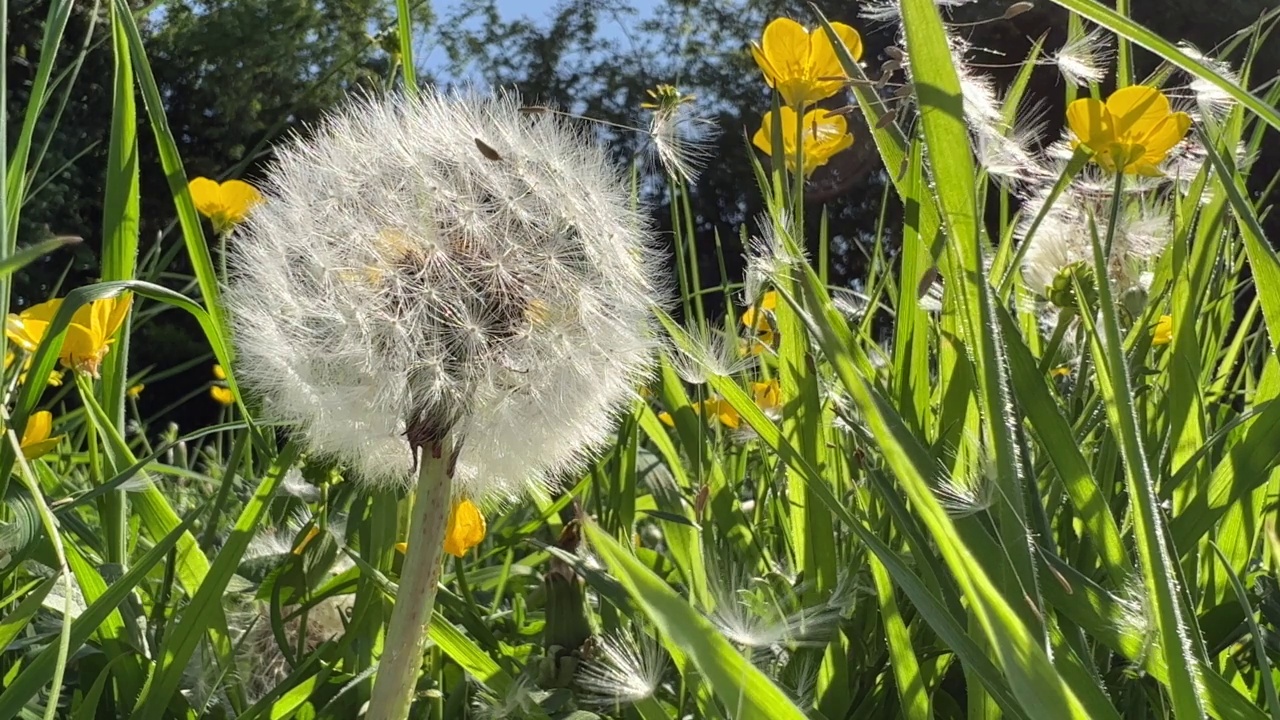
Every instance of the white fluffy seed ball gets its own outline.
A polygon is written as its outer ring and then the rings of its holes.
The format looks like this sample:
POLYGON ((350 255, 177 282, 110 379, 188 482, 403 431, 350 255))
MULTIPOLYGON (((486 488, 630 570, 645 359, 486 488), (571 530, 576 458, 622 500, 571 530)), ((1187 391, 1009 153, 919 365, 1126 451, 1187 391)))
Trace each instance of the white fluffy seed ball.
POLYGON ((262 398, 266 415, 297 427, 313 452, 347 463, 357 481, 385 487, 410 483, 415 451, 450 433, 459 449, 455 480, 459 491, 476 498, 517 498, 530 484, 550 482, 581 465, 614 432, 616 413, 647 374, 656 346, 651 309, 666 293, 659 278, 660 262, 648 224, 633 210, 628 186, 593 139, 554 113, 521 113, 518 97, 424 92, 419 100, 400 97, 357 102, 329 118, 312 137, 278 149, 260 204, 231 239, 228 303, 238 351, 237 378, 262 398))

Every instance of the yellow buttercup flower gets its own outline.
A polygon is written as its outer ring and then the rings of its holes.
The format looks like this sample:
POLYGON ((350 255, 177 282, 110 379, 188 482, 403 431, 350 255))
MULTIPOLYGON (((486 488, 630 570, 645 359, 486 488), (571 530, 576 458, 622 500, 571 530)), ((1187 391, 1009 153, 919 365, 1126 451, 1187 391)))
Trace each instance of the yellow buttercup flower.
MULTIPOLYGON (((108 352, 116 334, 124 323, 131 305, 132 295, 127 293, 116 297, 93 301, 77 308, 68 327, 59 357, 63 365, 96 378, 102 360, 108 352)), ((60 297, 34 306, 17 315, 11 314, 7 318, 6 333, 17 345, 30 352, 38 347, 63 301, 60 297)))
POLYGON ((1162 315, 1157 322, 1153 332, 1152 345, 1168 345, 1172 339, 1172 319, 1170 315, 1162 315))
POLYGON ((129 398, 136 399, 139 397, 145 388, 145 384, 141 383, 138 383, 131 386, 127 389, 126 394, 129 398))
POLYGON ((781 392, 779 382, 776 378, 765 382, 755 382, 751 383, 755 404, 766 414, 777 413, 781 408, 781 392))
POLYGON ((759 301, 746 309, 741 316, 740 320, 744 326, 752 328, 757 331, 771 330, 771 326, 767 314, 777 311, 778 293, 774 291, 768 291, 762 295, 759 301))
MULTIPOLYGON (((809 30, 790 18, 779 18, 772 21, 765 29, 760 43, 752 43, 752 53, 768 84, 779 91, 787 105, 799 109, 834 95, 844 86, 846 75, 826 32, 820 27, 809 30)), ((841 23, 831 23, 832 27, 843 42, 855 61, 860 60, 863 51, 860 35, 853 28, 841 23)))
POLYGON ((216 232, 220 234, 226 233, 245 219, 252 208, 264 200, 258 190, 244 181, 233 179, 220 183, 204 177, 198 177, 189 182, 189 191, 198 212, 210 219, 216 232))
POLYGON ((769 317, 776 311, 778 296, 777 291, 768 291, 762 295, 759 301, 745 310, 740 319, 743 326, 752 329, 754 337, 743 340, 742 353, 756 356, 768 351, 775 346, 775 334, 769 317))
POLYGON ((1191 124, 1191 119, 1185 112, 1172 112, 1168 98, 1156 88, 1147 86, 1131 86, 1116 91, 1104 102, 1089 97, 1073 101, 1067 109, 1067 123, 1077 139, 1074 144, 1087 146, 1094 154, 1094 159, 1108 171, 1149 176, 1162 175, 1157 166, 1186 134, 1191 124))
POLYGON ((485 519, 475 504, 464 498, 455 502, 448 518, 444 543, 445 551, 459 558, 464 557, 466 553, 480 543, 484 538, 487 530, 485 519))
POLYGON ((1049 375, 1054 378, 1070 376, 1071 371, 1070 365, 1063 365, 1051 369, 1049 375))
MULTIPOLYGON (((826 109, 813 109, 803 116, 802 151, 803 174, 807 177, 837 154, 853 145, 853 136, 848 132, 847 121, 843 115, 834 114, 826 109)), ((783 106, 778 110, 786 167, 791 173, 796 173, 798 122, 802 121, 795 110, 788 106, 783 106)), ((753 144, 767 154, 773 155, 772 139, 773 135, 774 112, 764 116, 761 126, 753 137, 753 144)))
POLYGON ((64 436, 60 435, 51 437, 52 425, 52 414, 47 411, 39 411, 29 417, 20 442, 20 446, 24 457, 28 460, 34 460, 52 451, 57 446, 64 436))
POLYGON ((210 388, 210 396, 217 402, 222 405, 227 406, 233 405, 235 401, 233 393, 225 381, 226 377, 225 371, 219 363, 212 366, 212 371, 215 381, 210 388))

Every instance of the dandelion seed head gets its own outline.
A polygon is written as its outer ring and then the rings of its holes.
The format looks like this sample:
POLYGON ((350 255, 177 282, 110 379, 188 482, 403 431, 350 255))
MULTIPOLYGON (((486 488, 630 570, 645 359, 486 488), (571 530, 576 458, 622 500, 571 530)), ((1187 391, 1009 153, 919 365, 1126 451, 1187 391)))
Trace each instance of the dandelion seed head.
POLYGON ((1055 66, 1066 81, 1074 85, 1082 87, 1104 81, 1114 58, 1115 50, 1111 43, 1111 36, 1101 28, 1096 28, 1070 40, 1050 56, 1047 61, 1055 66))
POLYGON ((637 702, 655 694, 661 686, 668 667, 668 656, 653 636, 637 628, 595 639, 590 656, 579 669, 576 680, 583 692, 581 696, 589 705, 612 705, 637 702))
MULTIPOLYGON (((1190 75, 1189 87, 1194 99, 1194 109, 1187 109, 1196 121, 1208 118, 1221 121, 1234 106, 1236 100, 1216 84, 1195 75, 1190 75)), ((1229 63, 1210 56, 1200 51, 1188 42, 1179 42, 1179 47, 1185 54, 1210 68, 1233 83, 1239 84, 1239 75, 1229 63)))
POLYGON ((659 108, 652 114, 648 128, 648 134, 653 151, 664 170, 671 176, 689 184, 695 183, 701 170, 713 156, 714 143, 721 133, 718 125, 710 118, 701 114, 690 103, 683 103, 667 108, 659 108))
POLYGON ((550 694, 535 687, 532 679, 527 675, 522 675, 511 684, 506 691, 500 693, 485 686, 476 694, 472 702, 476 720, 497 720, 520 719, 530 717, 541 701, 550 694))
POLYGON ((732 335, 702 324, 686 330, 684 338, 678 339, 672 338, 667 345, 667 356, 678 375, 686 382, 696 385, 705 384, 713 377, 732 377, 752 367, 756 361, 753 356, 740 352, 745 339, 737 335, 732 335))
POLYGON ((280 148, 263 189, 266 200, 252 212, 231 244, 231 277, 227 300, 240 354, 238 378, 262 398, 266 413, 299 429, 314 453, 346 462, 357 482, 393 487, 410 481, 414 447, 451 433, 459 450, 458 489, 474 498, 510 498, 577 466, 610 435, 614 411, 628 400, 647 373, 656 343, 649 321, 651 307, 663 296, 651 232, 631 207, 628 189, 601 149, 557 113, 522 114, 517 96, 426 93, 419 99, 394 98, 357 102, 329 117, 313 137, 280 148))

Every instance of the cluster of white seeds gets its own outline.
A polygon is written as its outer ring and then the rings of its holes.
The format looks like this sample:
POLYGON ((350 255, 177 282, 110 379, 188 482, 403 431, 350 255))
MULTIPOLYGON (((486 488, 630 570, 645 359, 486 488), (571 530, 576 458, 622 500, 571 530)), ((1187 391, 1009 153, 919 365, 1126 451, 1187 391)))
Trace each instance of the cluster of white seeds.
POLYGON ((240 381, 263 399, 265 413, 299 428, 313 452, 344 461, 359 481, 391 486, 409 483, 419 450, 437 450, 447 436, 458 448, 456 486, 471 497, 516 497, 526 488, 574 468, 613 431, 613 416, 647 373, 656 341, 651 329, 652 308, 662 295, 651 233, 635 210, 627 187, 599 145, 554 112, 527 113, 515 96, 446 95, 426 90, 421 98, 358 101, 330 118, 310 137, 278 150, 260 205, 233 238, 228 304, 235 328, 240 381))

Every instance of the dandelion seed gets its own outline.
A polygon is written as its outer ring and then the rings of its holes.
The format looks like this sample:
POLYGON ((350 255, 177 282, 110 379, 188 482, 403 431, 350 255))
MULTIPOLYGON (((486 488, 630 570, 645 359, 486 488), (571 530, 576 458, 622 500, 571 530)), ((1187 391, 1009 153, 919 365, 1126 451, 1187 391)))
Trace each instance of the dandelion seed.
MULTIPOLYGON (((859 17, 868 20, 882 22, 893 22, 900 19, 900 0, 873 0, 863 4, 859 12, 859 17)), ((975 0, 934 0, 934 4, 944 12, 977 1, 975 0)))
MULTIPOLYGON (((780 588, 763 578, 754 578, 743 568, 730 566, 708 576, 718 579, 711 587, 717 601, 710 620, 728 640, 740 646, 753 649, 790 648, 824 645, 840 619, 840 608, 827 604, 805 607, 799 604, 800 593, 793 587, 780 588)), ((785 573, 774 573, 779 577, 785 577, 785 573)))
POLYGON ((683 338, 672 338, 667 349, 667 356, 678 375, 685 381, 694 385, 704 384, 712 377, 732 377, 754 365, 754 358, 745 356, 739 351, 739 338, 701 324, 686 331, 683 338))
POLYGON ((539 703, 550 694, 545 691, 536 689, 528 675, 522 675, 501 694, 484 685, 473 699, 473 706, 477 720, 510 720, 526 718, 532 716, 539 703))
POLYGON ((621 631, 595 640, 585 663, 578 671, 576 681, 583 692, 581 697, 588 704, 602 706, 634 703, 654 695, 661 687, 669 666, 667 655, 655 638, 637 627, 627 631, 621 631))
POLYGON ((1055 66, 1066 81, 1074 85, 1083 87, 1104 81, 1114 58, 1115 51, 1111 43, 1111 36, 1101 28, 1096 28, 1087 33, 1083 33, 1070 40, 1044 61, 1055 66))
MULTIPOLYGON (((1206 80, 1197 75, 1190 75, 1190 89, 1194 96, 1196 108, 1200 116, 1220 120, 1233 108, 1236 102, 1235 98, 1214 83, 1206 80)), ((1180 42, 1179 47, 1185 54, 1209 67, 1218 74, 1239 85, 1239 77, 1230 63, 1208 56, 1186 42, 1180 42)))
POLYGON ((691 185, 696 181, 700 170, 711 156, 711 145, 719 134, 719 129, 711 119, 700 115, 693 109, 694 96, 682 93, 673 86, 663 84, 647 91, 653 102, 640 104, 643 108, 651 111, 648 135, 659 162, 669 175, 691 185))
POLYGON ((512 497, 580 466, 590 451, 611 437, 615 410, 631 398, 648 371, 656 344, 649 312, 665 290, 656 279, 657 254, 645 224, 631 209, 628 188, 602 151, 556 113, 521 113, 518 97, 445 96, 429 90, 420 98, 359 102, 331 117, 313 138, 279 150, 265 200, 242 225, 232 246, 229 303, 241 359, 237 378, 263 398, 266 412, 300 429, 314 453, 347 462, 356 480, 375 485, 404 485, 410 480, 415 447, 424 438, 451 435, 459 452, 454 480, 459 493, 476 499, 512 497), (477 151, 477 138, 502 159, 477 151))

